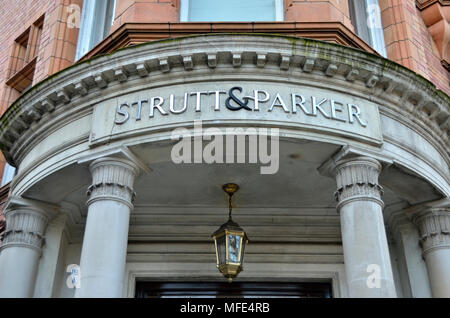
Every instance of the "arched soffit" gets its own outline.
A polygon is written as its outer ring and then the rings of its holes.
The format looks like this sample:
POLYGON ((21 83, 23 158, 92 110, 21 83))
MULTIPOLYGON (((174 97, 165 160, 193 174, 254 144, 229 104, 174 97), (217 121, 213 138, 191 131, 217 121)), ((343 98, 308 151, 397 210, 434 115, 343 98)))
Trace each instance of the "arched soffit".
MULTIPOLYGON (((237 124, 277 126, 288 129, 309 130, 327 136, 337 135, 343 140, 354 140, 374 149, 381 149, 386 133, 381 126, 397 122, 425 140, 439 155, 439 160, 448 164, 450 151, 448 134, 450 125, 450 108, 449 97, 421 76, 389 60, 357 49, 310 39, 262 34, 212 34, 155 41, 122 49, 110 54, 96 57, 76 64, 42 81, 23 94, 0 118, 0 146, 8 162, 17 167, 36 145, 57 130, 83 116, 91 116, 92 125, 88 135, 83 136, 91 149, 110 143, 188 124, 192 126, 192 120, 201 119, 207 124, 222 125, 237 124), (220 97, 224 104, 235 86, 244 89, 238 100, 252 103, 252 111, 218 112, 214 103, 220 97), (147 99, 146 108, 153 101, 154 124, 136 117, 139 99, 147 99), (197 111, 195 101, 205 97, 198 92, 205 92, 213 101, 208 109, 197 111), (177 113, 183 106, 185 93, 189 95, 194 110, 177 113), (163 97, 165 115, 155 106, 161 101, 156 97, 163 97), (258 118, 247 114, 256 114, 255 98, 260 98, 258 118), (324 98, 323 109, 328 118, 319 109, 324 98), (268 109, 273 110, 273 119, 268 114, 268 109), (169 109, 173 95, 173 112, 169 109), (316 103, 316 109, 306 108, 316 103), (294 116, 294 105, 299 116, 294 116), (112 113, 105 120, 106 112, 112 113), (270 99, 265 95, 262 91, 269 93, 270 99), (121 103, 130 105, 120 108, 121 103), (386 118, 383 123, 380 114, 386 118), (222 90, 226 93, 215 93, 222 90)), ((390 130, 388 138, 395 139, 395 134, 390 130)), ((234 88, 233 93, 239 96, 240 91, 234 88)))

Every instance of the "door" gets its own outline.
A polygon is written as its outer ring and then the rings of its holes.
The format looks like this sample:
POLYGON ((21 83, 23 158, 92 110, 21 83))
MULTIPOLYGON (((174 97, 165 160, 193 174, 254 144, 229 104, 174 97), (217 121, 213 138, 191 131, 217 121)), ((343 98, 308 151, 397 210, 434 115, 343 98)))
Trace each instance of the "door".
POLYGON ((214 298, 233 297, 242 298, 271 297, 275 298, 279 297, 300 298, 332 298, 331 283, 304 283, 266 282, 262 283, 256 282, 232 282, 234 283, 220 282, 148 282, 142 281, 136 283, 136 298, 190 298, 201 297, 214 298))

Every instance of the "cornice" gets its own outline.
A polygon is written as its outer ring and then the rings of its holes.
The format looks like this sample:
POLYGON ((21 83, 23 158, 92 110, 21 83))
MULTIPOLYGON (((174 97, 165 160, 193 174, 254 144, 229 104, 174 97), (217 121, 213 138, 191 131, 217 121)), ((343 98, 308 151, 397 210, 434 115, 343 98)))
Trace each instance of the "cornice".
POLYGON ((60 211, 59 205, 57 205, 38 200, 30 199, 22 197, 13 196, 9 196, 7 200, 3 209, 5 215, 12 211, 19 210, 23 210, 32 211, 35 213, 41 214, 50 220, 57 215, 60 211))
POLYGON ((421 15, 430 35, 439 54, 442 66, 448 70, 449 70, 450 54, 448 47, 450 42, 450 27, 449 23, 450 15, 450 1, 427 1, 423 0, 417 2, 423 2, 423 6, 421 9, 421 15))
POLYGON ((421 10, 425 9, 428 7, 436 3, 438 3, 442 6, 450 6, 450 0, 416 0, 416 5, 420 11, 421 10))
POLYGON ((433 210, 445 209, 449 209, 450 207, 450 197, 445 198, 433 201, 426 202, 405 208, 404 211, 408 218, 412 220, 413 222, 419 217, 424 214, 429 213, 427 212, 433 210))
MULTIPOLYGON (((95 100, 113 93, 112 89, 120 85, 132 84, 151 80, 162 83, 170 79, 171 70, 176 69, 183 78, 182 71, 186 73, 216 68, 220 60, 220 71, 228 68, 233 71, 250 66, 255 73, 273 72, 278 68, 279 72, 289 71, 289 77, 310 78, 316 80, 322 76, 325 81, 335 80, 338 85, 351 85, 352 89, 369 96, 385 99, 400 113, 405 114, 405 120, 413 121, 422 127, 448 156, 450 152, 448 133, 450 128, 450 98, 427 80, 400 65, 373 54, 352 48, 310 39, 262 34, 209 34, 156 41, 122 49, 111 54, 95 57, 76 64, 42 81, 23 94, 6 112, 0 120, 0 146, 9 163, 15 165, 17 159, 29 143, 26 138, 43 125, 52 121, 57 124, 54 118, 69 110, 74 111, 73 103, 81 103, 86 107, 91 107, 95 100)), ((380 111, 387 106, 381 105, 380 111)))
POLYGON ((372 53, 379 54, 343 24, 339 22, 189 22, 145 23, 129 22, 123 24, 104 39, 85 55, 82 59, 87 59, 102 54, 110 53, 118 49, 133 45, 139 44, 164 38, 171 38, 189 35, 229 33, 231 29, 234 33, 260 33, 284 35, 288 35, 315 39, 349 46, 363 50, 372 53))

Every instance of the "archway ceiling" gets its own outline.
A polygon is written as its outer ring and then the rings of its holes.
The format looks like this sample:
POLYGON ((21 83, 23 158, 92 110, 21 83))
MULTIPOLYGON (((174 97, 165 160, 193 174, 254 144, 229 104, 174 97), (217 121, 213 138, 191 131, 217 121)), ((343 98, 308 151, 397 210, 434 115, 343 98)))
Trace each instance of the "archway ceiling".
MULTIPOLYGON (((333 179, 319 174, 317 168, 326 160, 340 149, 340 145, 304 140, 280 140, 280 161, 278 173, 262 175, 259 168, 264 164, 229 164, 225 163, 205 164, 175 164, 171 161, 170 154, 174 141, 168 141, 131 146, 130 149, 152 169, 151 174, 142 174, 135 180, 136 206, 226 206, 226 196, 221 189, 221 185, 228 182, 238 183, 241 188, 235 199, 236 205, 251 207, 317 207, 332 208, 336 206, 334 195, 336 185, 333 179)), ((24 196, 54 203, 69 202, 78 205, 83 212, 85 210, 86 190, 91 180, 87 166, 71 165, 41 181, 26 192, 24 196)), ((410 183, 421 180, 404 171, 390 167, 379 177, 385 189, 384 200, 387 205, 406 199, 411 203, 422 202, 433 198, 438 195, 425 181, 410 183)))

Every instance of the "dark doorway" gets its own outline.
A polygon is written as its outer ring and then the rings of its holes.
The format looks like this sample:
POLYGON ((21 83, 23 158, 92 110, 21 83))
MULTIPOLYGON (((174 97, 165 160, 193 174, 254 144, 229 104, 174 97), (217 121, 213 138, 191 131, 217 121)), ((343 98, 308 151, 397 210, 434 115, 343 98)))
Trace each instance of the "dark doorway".
POLYGON ((150 282, 142 281, 136 283, 136 289, 135 298, 157 298, 184 297, 188 298, 201 297, 215 298, 232 297, 244 298, 261 297, 274 297, 309 298, 332 298, 331 283, 301 283, 267 282, 263 283, 251 282, 237 282, 229 283, 225 282, 221 283, 217 282, 150 282))

